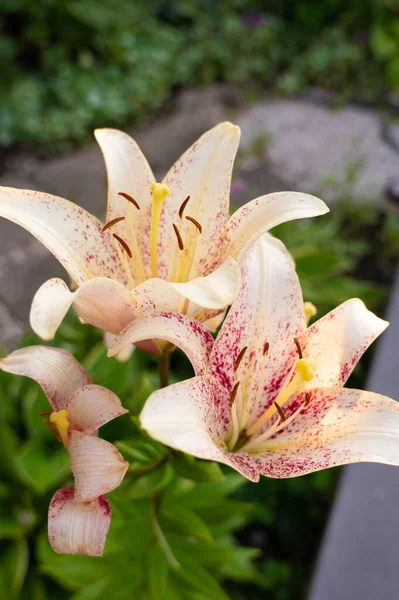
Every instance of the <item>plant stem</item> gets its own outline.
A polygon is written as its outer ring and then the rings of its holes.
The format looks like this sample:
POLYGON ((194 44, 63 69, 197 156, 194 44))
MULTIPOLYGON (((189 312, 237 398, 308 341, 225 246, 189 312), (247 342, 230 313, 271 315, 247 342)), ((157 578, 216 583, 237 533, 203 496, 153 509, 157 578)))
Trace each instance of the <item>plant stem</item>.
POLYGON ((163 351, 158 360, 158 366, 160 385, 161 388, 167 387, 169 384, 169 367, 170 353, 167 351, 163 351))
POLYGON ((171 567, 175 569, 180 567, 180 564, 175 557, 170 547, 168 542, 165 537, 158 520, 156 512, 157 507, 156 504, 156 500, 155 496, 152 500, 151 511, 151 524, 153 528, 154 532, 159 544, 164 552, 167 559, 171 567))

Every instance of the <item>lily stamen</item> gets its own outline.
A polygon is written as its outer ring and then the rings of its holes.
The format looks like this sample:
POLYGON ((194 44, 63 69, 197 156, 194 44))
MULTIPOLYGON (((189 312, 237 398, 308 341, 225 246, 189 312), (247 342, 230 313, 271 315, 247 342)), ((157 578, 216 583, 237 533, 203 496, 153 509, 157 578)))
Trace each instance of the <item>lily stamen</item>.
POLYGON ((245 354, 248 347, 246 345, 240 352, 237 357, 235 361, 235 369, 237 370, 245 354))
POLYGON ((138 203, 133 197, 128 194, 124 192, 118 192, 118 196, 119 195, 123 197, 136 207, 139 211, 140 209, 140 207, 138 203))
POLYGON ((282 422, 286 421, 286 416, 283 410, 279 404, 275 401, 273 403, 279 415, 282 422))
POLYGON ((263 350, 263 356, 266 357, 268 353, 270 346, 270 345, 267 341, 264 345, 263 350))
POLYGON ((187 205, 190 199, 190 195, 188 195, 181 205, 179 209, 179 218, 182 219, 185 208, 187 205))
POLYGON ((121 217, 120 217, 113 219, 107 223, 106 223, 102 229, 102 233, 104 232, 111 227, 121 221, 125 220, 125 217, 123 216, 121 217))
POLYGON ((190 216, 186 216, 186 220, 187 220, 191 222, 195 225, 198 230, 201 235, 202 233, 202 227, 200 223, 194 218, 190 216))
POLYGON ((234 386, 231 392, 229 400, 230 404, 233 405, 236 397, 240 383, 238 380, 234 386))
POLYGON ((294 342, 296 346, 298 352, 299 358, 300 359, 304 358, 303 357, 302 349, 299 341, 298 338, 295 337, 294 340, 294 342))
POLYGON ((128 245, 121 237, 116 234, 113 234, 113 236, 120 244, 124 249, 130 258, 132 258, 132 253, 128 245))
POLYGON ((179 248, 182 252, 184 249, 184 245, 182 237, 179 230, 177 226, 173 223, 173 228, 177 238, 179 248))
POLYGON ((43 423, 53 432, 58 442, 62 443, 62 440, 57 428, 54 424, 49 421, 45 419, 43 419, 43 423))
POLYGON ((310 401, 310 393, 308 392, 306 392, 305 397, 304 407, 307 407, 309 405, 310 401))

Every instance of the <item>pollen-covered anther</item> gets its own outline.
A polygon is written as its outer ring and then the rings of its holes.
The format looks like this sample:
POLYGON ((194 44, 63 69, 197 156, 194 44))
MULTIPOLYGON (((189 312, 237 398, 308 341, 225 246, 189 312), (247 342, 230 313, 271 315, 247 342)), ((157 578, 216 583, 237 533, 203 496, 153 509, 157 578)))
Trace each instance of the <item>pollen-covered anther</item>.
POLYGON ((308 359, 304 358, 300 358, 296 363, 297 371, 302 380, 306 382, 310 382, 314 377, 316 373, 316 364, 308 359))
POLYGON ((277 411, 282 422, 283 422, 286 420, 286 416, 285 413, 279 404, 275 400, 274 405, 277 411))
POLYGON ((240 352, 237 357, 235 361, 235 369, 237 370, 245 354, 248 347, 246 345, 240 352))
POLYGON ((187 205, 190 199, 190 195, 188 195, 181 205, 179 209, 179 218, 182 219, 183 217, 184 212, 185 208, 187 205))
POLYGON ((182 237, 178 228, 176 224, 173 224, 173 228, 177 238, 178 245, 180 250, 184 250, 184 245, 182 237))
POLYGON ((119 195, 123 197, 136 207, 139 211, 140 209, 140 207, 137 201, 130 195, 124 192, 118 192, 118 196, 119 195))
POLYGON ((129 258, 132 258, 132 253, 128 245, 121 237, 116 234, 113 234, 113 237, 116 239, 126 252, 128 254, 129 258))
POLYGON ((202 227, 200 223, 194 218, 190 216, 186 216, 186 220, 187 220, 194 224, 198 230, 201 235, 202 233, 202 227))
POLYGON ((124 215, 123 217, 120 217, 113 219, 107 223, 106 223, 102 229, 102 232, 104 232, 111 227, 124 220, 126 220, 125 219, 124 215))
POLYGON ((267 342, 266 342, 263 347, 263 355, 264 357, 267 356, 268 352, 269 352, 270 344, 267 342))
POLYGON ((310 398, 310 393, 308 392, 306 392, 305 395, 304 407, 307 407, 309 405, 311 397, 310 398))
POLYGON ((303 354, 301 346, 299 341, 298 338, 295 337, 294 340, 294 342, 296 346, 298 352, 299 358, 300 359, 304 358, 303 357, 303 354))
POLYGON ((234 386, 231 392, 229 400, 229 401, 232 406, 234 402, 237 395, 240 383, 238 380, 234 386))

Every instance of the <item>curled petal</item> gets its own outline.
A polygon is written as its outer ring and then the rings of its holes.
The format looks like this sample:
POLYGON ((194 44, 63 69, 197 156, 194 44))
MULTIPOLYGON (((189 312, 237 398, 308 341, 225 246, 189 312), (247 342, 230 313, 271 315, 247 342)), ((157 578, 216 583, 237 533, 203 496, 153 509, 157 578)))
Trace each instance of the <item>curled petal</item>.
POLYGON ((31 233, 51 251, 77 283, 81 283, 91 278, 99 276, 110 276, 124 283, 126 279, 126 275, 111 237, 102 234, 102 223, 89 213, 70 201, 48 194, 32 191, 0 187, 0 215, 21 226, 31 233))
POLYGON ((179 222, 179 209, 186 197, 191 196, 183 215, 193 217, 202 227, 202 234, 198 234, 193 223, 183 218, 181 234, 187 246, 192 246, 194 239, 196 245, 195 258, 189 277, 193 278, 206 275, 214 270, 220 262, 225 222, 228 216, 231 176, 235 156, 238 147, 240 136, 239 127, 225 121, 205 133, 180 157, 169 171, 163 181, 169 187, 171 192, 163 206, 159 243, 159 253, 162 257, 159 273, 162 278, 169 279, 176 250, 176 240, 172 225, 179 222))
POLYGON ((365 461, 395 465, 399 465, 399 404, 394 400, 372 392, 350 389, 324 389, 312 390, 309 407, 290 422, 276 437, 269 442, 263 455, 257 458, 260 474, 278 478, 292 477, 339 465, 365 461))
MULTIPOLYGON (((118 362, 123 363, 127 362, 133 354, 135 347, 134 345, 128 345, 119 352, 119 354, 114 357, 118 362)), ((104 342, 107 348, 107 350, 116 336, 105 331, 104 336, 104 342)))
POLYGON ((169 285, 186 298, 200 307, 207 309, 224 309, 232 303, 238 294, 241 278, 241 271, 237 262, 229 256, 217 269, 205 277, 199 277, 185 283, 174 283, 170 282, 169 285))
POLYGON ((30 377, 39 383, 46 395, 53 409, 57 411, 66 408, 67 397, 80 388, 91 383, 89 376, 83 368, 68 351, 56 348, 37 345, 23 348, 15 351, 0 361, 0 369, 14 374, 30 377))
POLYGON ((308 388, 327 387, 345 384, 353 369, 369 346, 388 326, 388 322, 379 318, 366 308, 363 302, 358 299, 352 299, 342 304, 309 327, 307 334, 306 356, 317 364, 316 375, 308 385, 308 388))
POLYGON ((82 284, 75 292, 71 292, 65 283, 60 279, 55 278, 47 281, 38 290, 33 300, 30 315, 30 322, 33 329, 42 339, 51 340, 69 309, 71 304, 82 321, 114 334, 118 333, 136 316, 137 304, 129 290, 115 280, 99 277, 90 280, 82 284))
POLYGON ((124 409, 118 397, 111 391, 99 385, 87 385, 77 390, 68 398, 66 407, 69 413, 69 420, 72 427, 87 434, 93 433, 106 423, 130 411, 124 409))
POLYGON ((246 390, 248 401, 245 410, 254 416, 275 397, 297 354, 294 338, 306 329, 301 290, 292 259, 281 242, 269 236, 263 236, 252 246, 247 255, 239 295, 232 305, 219 333, 210 358, 210 372, 230 392, 238 380, 246 390), (236 363, 238 356, 244 350, 239 371, 236 363), (266 343, 270 347, 267 356, 263 356, 266 343))
MULTIPOLYGON (((144 260, 145 266, 149 267, 149 230, 148 225, 151 219, 152 198, 150 188, 155 179, 151 169, 147 161, 136 142, 126 133, 113 129, 104 128, 95 130, 95 136, 103 154, 107 169, 108 183, 108 196, 107 223, 115 218, 125 216, 125 221, 119 223, 116 232, 133 247, 132 236, 135 235, 136 239, 144 260), (139 210, 123 196, 119 195, 121 192, 127 194, 137 202, 140 208, 139 210)), ((137 267, 131 260, 131 266, 133 270, 137 267)), ((134 272, 137 278, 138 272, 134 272)))
POLYGON ((244 205, 231 216, 228 222, 226 231, 227 243, 226 254, 238 259, 242 258, 245 252, 258 237, 281 223, 297 219, 319 216, 330 211, 323 201, 311 195, 297 192, 279 192, 259 197, 244 205))
POLYGON ((129 465, 123 458, 114 445, 109 442, 94 436, 72 430, 69 440, 68 448, 70 455, 71 467, 75 480, 75 502, 89 502, 108 492, 117 488, 122 481, 129 465))
POLYGON ((153 315, 136 320, 127 326, 114 340, 110 345, 108 355, 111 356, 117 355, 126 344, 135 343, 141 340, 153 338, 165 340, 178 347, 185 353, 191 362, 197 375, 202 375, 207 371, 209 355, 213 344, 213 339, 209 332, 202 327, 198 322, 190 318, 180 314, 166 313, 154 313, 153 315))
POLYGON ((111 508, 106 496, 101 496, 90 502, 77 504, 74 500, 74 486, 57 490, 50 503, 48 518, 48 532, 50 545, 57 554, 79 554, 98 557, 102 556, 111 518, 111 508))

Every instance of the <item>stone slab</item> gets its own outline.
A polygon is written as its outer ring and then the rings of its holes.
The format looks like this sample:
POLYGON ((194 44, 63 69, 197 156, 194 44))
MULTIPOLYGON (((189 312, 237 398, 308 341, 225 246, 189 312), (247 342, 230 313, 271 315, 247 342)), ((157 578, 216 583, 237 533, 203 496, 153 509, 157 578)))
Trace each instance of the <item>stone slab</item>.
MULTIPOLYGON (((399 520, 398 516, 399 496, 399 472, 397 467, 369 463, 349 466, 344 471, 330 517, 308 600, 393 600, 399 597, 399 520)), ((369 378, 367 389, 387 395, 399 401, 399 354, 398 350, 399 328, 399 271, 387 317, 392 324, 381 338, 369 378)))

